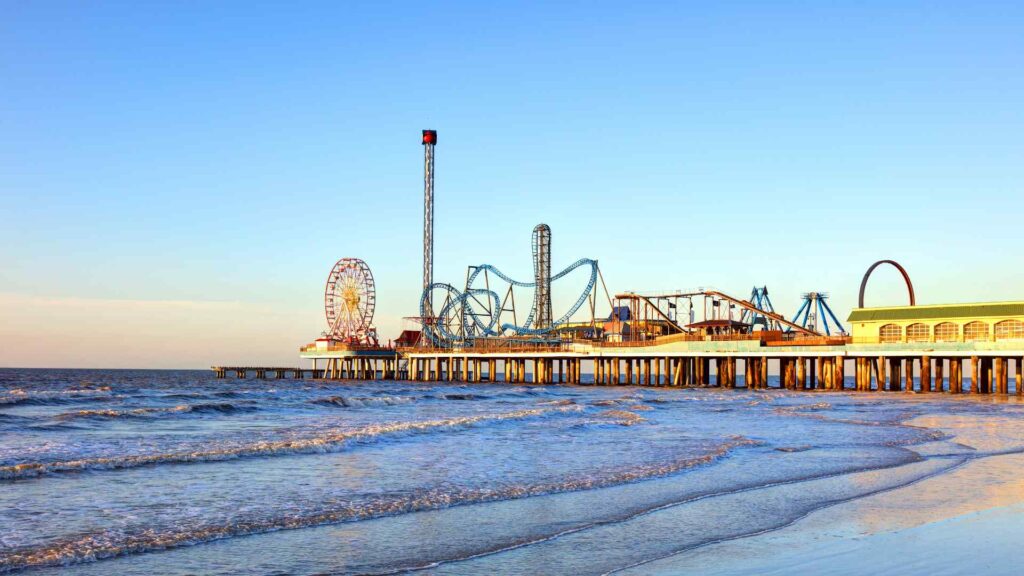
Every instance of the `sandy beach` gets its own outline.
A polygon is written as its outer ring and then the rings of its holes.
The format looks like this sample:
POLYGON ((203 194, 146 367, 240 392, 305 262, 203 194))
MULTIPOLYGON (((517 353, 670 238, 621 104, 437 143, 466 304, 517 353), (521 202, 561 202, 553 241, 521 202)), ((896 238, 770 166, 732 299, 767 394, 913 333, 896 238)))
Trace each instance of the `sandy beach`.
POLYGON ((942 430, 951 436, 949 440, 919 447, 924 454, 974 454, 974 458, 948 471, 925 478, 908 485, 820 509, 789 526, 760 535, 715 544, 650 563, 624 572, 634 574, 708 574, 724 576, 756 573, 774 575, 799 573, 858 574, 1019 574, 1019 547, 1024 528, 1024 453, 1024 424, 1017 419, 985 418, 948 415, 929 415, 911 419, 908 424, 942 430))

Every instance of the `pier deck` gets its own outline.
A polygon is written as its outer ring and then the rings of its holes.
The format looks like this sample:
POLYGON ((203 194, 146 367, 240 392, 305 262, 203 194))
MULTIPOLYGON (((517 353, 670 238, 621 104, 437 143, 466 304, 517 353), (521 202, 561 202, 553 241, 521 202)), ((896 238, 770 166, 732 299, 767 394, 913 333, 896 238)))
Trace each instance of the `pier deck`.
POLYGON ((556 346, 531 346, 488 349, 407 348, 372 354, 332 351, 330 356, 306 351, 303 356, 314 360, 313 369, 285 367, 212 367, 220 379, 233 372, 241 379, 253 371, 259 379, 273 373, 278 379, 291 374, 298 378, 408 380, 422 382, 499 382, 503 383, 623 385, 765 389, 886 391, 992 394, 1024 394, 1024 341, 901 343, 856 343, 847 338, 809 345, 748 339, 685 340, 638 343, 568 343, 556 346), (777 385, 768 375, 778 375, 777 385))

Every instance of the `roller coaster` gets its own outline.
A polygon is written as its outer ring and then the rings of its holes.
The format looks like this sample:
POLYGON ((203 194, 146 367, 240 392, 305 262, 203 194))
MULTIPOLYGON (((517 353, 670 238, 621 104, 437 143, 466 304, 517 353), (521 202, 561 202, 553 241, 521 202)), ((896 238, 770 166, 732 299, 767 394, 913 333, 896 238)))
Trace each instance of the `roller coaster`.
POLYGON ((568 321, 592 297, 600 275, 598 261, 583 257, 550 278, 551 282, 558 281, 577 269, 589 266, 590 272, 586 285, 575 301, 563 315, 546 327, 536 322, 536 311, 533 307, 522 324, 516 323, 512 287, 536 289, 538 283, 521 281, 512 278, 493 265, 485 264, 471 267, 464 290, 460 290, 447 283, 433 283, 424 291, 420 301, 420 314, 424 322, 424 333, 430 342, 439 346, 466 345, 472 343, 476 338, 506 336, 541 336, 549 334, 568 321), (504 298, 489 287, 489 276, 498 278, 509 286, 504 298), (444 302, 435 315, 429 308, 429 301, 444 302), (482 288, 473 286, 484 274, 488 279, 488 287, 482 288), (513 312, 513 322, 501 322, 503 312, 513 312), (438 298, 434 291, 442 291, 442 297, 438 298))
POLYGON ((516 280, 489 263, 469 267, 465 287, 461 290, 448 283, 432 283, 423 291, 420 301, 420 317, 423 324, 423 332, 429 342, 437 346, 470 346, 479 338, 510 336, 540 339, 558 339, 551 335, 565 324, 590 300, 592 319, 595 300, 595 289, 601 276, 597 260, 581 258, 554 275, 550 275, 550 229, 543 224, 535 228, 533 248, 535 280, 531 282, 516 280), (566 312, 556 319, 551 316, 551 284, 584 267, 589 267, 589 274, 585 287, 566 312), (523 322, 519 323, 516 316, 514 288, 534 289, 534 304, 523 322), (496 291, 491 289, 492 276, 508 285, 504 298, 496 291), (512 313, 511 322, 502 322, 504 313, 512 313), (436 314, 432 309, 433 303, 442 302, 436 314))

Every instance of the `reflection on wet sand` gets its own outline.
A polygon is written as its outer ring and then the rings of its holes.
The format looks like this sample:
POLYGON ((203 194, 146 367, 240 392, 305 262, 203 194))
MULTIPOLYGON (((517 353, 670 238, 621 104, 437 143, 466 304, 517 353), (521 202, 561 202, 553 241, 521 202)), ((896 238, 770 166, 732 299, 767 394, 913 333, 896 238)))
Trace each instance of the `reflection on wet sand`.
MULTIPOLYGON (((752 573, 767 574, 817 573, 860 574, 869 572, 915 574, 960 574, 978 572, 989 574, 1015 574, 1018 570, 1015 537, 1024 527, 1024 421, 1019 416, 934 413, 911 418, 907 424, 941 430, 950 436, 949 440, 919 447, 934 460, 967 457, 963 465, 892 491, 885 491, 823 509, 784 529, 737 541, 723 543, 645 566, 645 570, 625 573, 667 574, 696 573, 721 576, 752 573), (979 558, 975 543, 985 541, 985 555, 979 558)), ((878 471, 848 476, 844 481, 866 491, 890 471, 878 471)))

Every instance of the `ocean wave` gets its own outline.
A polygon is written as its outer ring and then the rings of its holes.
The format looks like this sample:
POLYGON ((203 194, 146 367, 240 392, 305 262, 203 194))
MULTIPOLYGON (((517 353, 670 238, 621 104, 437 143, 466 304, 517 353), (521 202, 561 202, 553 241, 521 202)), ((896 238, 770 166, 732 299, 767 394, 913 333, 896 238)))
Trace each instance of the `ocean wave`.
POLYGON ((253 406, 246 406, 229 403, 200 403, 202 404, 180 405, 169 407, 148 407, 122 410, 112 409, 96 409, 80 410, 58 414, 54 418, 60 421, 65 421, 85 418, 91 419, 144 418, 153 418, 171 414, 196 413, 200 414, 207 413, 229 414, 239 412, 249 412, 258 409, 253 406))
POLYGON ((824 422, 849 425, 871 427, 887 427, 905 431, 909 434, 882 442, 881 445, 891 447, 900 447, 948 439, 952 437, 942 430, 911 425, 903 422, 909 417, 905 415, 895 418, 880 420, 869 420, 854 418, 833 416, 831 411, 827 414, 821 412, 832 410, 832 406, 824 401, 819 403, 778 408, 774 410, 778 415, 798 417, 824 422))
POLYGON ((254 406, 220 402, 222 403, 205 403, 190 405, 188 411, 196 413, 225 413, 248 412, 256 411, 258 409, 254 406))
POLYGON ((48 405, 78 403, 99 400, 105 401, 112 398, 110 386, 80 389, 55 390, 37 391, 29 392, 22 389, 14 389, 6 391, 0 398, 0 405, 48 405))
POLYGON ((0 413, 0 423, 19 423, 28 422, 32 419, 28 417, 10 414, 0 413))
POLYGON ((440 398, 446 400, 454 400, 458 401, 463 400, 474 400, 483 399, 487 397, 476 394, 468 393, 447 393, 440 395, 440 398))
POLYGON ((632 466, 589 475, 569 477, 536 483, 499 485, 487 487, 470 487, 448 486, 382 495, 360 502, 342 501, 325 503, 320 507, 293 513, 264 516, 252 514, 221 522, 210 522, 199 525, 185 523, 162 530, 146 526, 73 535, 39 546, 26 546, 0 551, 0 572, 51 566, 64 566, 127 555, 200 544, 235 537, 378 518, 479 503, 512 500, 552 494, 597 489, 666 476, 688 469, 714 462, 738 447, 759 445, 757 441, 737 436, 728 439, 699 455, 688 455, 665 461, 632 466))
POLYGON ((560 399, 558 400, 551 400, 538 402, 538 405, 565 406, 577 404, 573 399, 560 399))
POLYGON ((414 397, 406 396, 355 397, 344 396, 332 396, 308 401, 313 404, 351 408, 355 407, 391 406, 410 403, 415 401, 414 397))
POLYGON ((794 413, 810 411, 832 410, 833 406, 827 402, 819 402, 811 404, 802 404, 775 408, 776 412, 783 413, 794 413))
POLYGON ((799 445, 797 446, 783 446, 775 447, 774 450, 781 452, 791 453, 796 452, 801 452, 811 450, 815 447, 811 445, 799 445))
POLYGON ((439 430, 461 429, 482 423, 531 418, 550 414, 580 411, 578 406, 560 407, 528 409, 500 413, 448 418, 435 420, 375 424, 351 430, 332 432, 312 437, 271 441, 263 441, 214 449, 151 454, 85 458, 73 460, 23 463, 14 465, 0 466, 0 480, 10 480, 34 477, 48 474, 89 470, 115 470, 162 464, 180 464, 223 461, 243 458, 332 452, 337 451, 349 442, 374 440, 379 437, 439 430))
POLYGON ((621 425, 628 426, 638 424, 646 421, 646 419, 636 413, 625 410, 612 409, 610 410, 606 410, 597 414, 598 417, 605 418, 612 420, 621 425))

